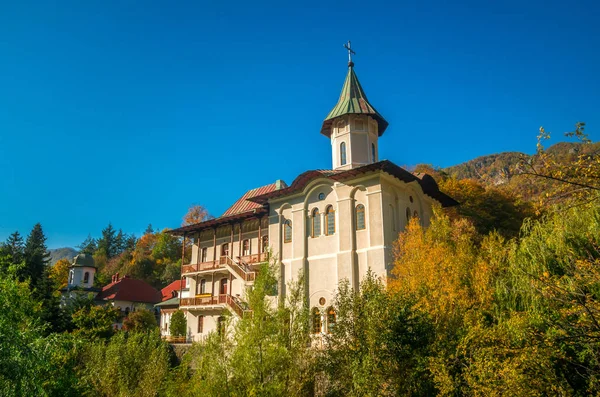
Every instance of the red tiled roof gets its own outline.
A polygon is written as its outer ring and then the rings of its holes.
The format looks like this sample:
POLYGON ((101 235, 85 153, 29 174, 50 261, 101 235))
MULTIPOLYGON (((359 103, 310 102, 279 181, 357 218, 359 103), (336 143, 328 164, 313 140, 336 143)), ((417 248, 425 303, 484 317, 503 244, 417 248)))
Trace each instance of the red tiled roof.
MULTIPOLYGON (((222 217, 226 217, 232 215, 249 211, 262 207, 262 205, 248 200, 256 196, 269 193, 274 191, 278 189, 277 183, 272 183, 272 184, 249 190, 240 198, 228 209, 222 214, 222 217)), ((285 183, 281 183, 283 188, 287 187, 285 183)))
POLYGON ((117 300, 146 303, 156 303, 161 302, 161 292, 142 280, 133 279, 126 276, 119 280, 111 283, 102 288, 102 290, 96 297, 97 300, 113 301, 117 300))
POLYGON ((162 296, 162 300, 163 302, 177 296, 173 294, 175 293, 179 293, 180 289, 181 291, 182 280, 176 280, 162 289, 161 292, 162 296))

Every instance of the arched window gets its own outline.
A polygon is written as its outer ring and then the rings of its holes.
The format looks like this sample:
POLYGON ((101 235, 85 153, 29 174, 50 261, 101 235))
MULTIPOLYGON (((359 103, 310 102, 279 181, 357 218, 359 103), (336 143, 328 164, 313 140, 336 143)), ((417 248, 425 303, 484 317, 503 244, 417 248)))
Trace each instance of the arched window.
POLYGON ((207 249, 205 246, 201 251, 201 262, 206 262, 207 260, 207 249))
POLYGON ((87 284, 88 282, 89 284, 89 276, 90 278, 89 272, 85 272, 84 274, 83 283, 87 284))
POLYGON ((346 160, 346 143, 344 142, 343 141, 340 145, 340 161, 341 165, 345 165, 347 161, 346 160))
POLYGON ((365 221, 365 209, 364 205, 360 204, 358 205, 357 205, 355 210, 356 212, 356 230, 362 230, 366 228, 365 221))
POLYGON ((220 295, 226 295, 228 290, 227 285, 228 287, 228 279, 226 278, 222 278, 220 282, 220 295))
POLYGON ((406 210, 406 215, 407 225, 410 222, 411 216, 410 208, 407 207, 406 210))
POLYGON ((250 255, 250 241, 249 239, 245 239, 242 243, 242 254, 243 256, 247 256, 250 255))
POLYGON ((284 224, 284 241, 285 243, 293 241, 292 240, 292 221, 290 220, 286 220, 284 224))
POLYGON ((264 252, 268 252, 268 236, 266 235, 264 236, 262 236, 262 245, 261 252, 266 253, 264 252))
POLYGON ((327 333, 331 333, 336 323, 336 313, 333 307, 329 307, 327 310, 327 333))
POLYGON ((372 161, 375 162, 376 162, 376 152, 374 143, 373 142, 371 146, 372 152, 372 161))
POLYGON ((311 231, 311 236, 313 237, 317 237, 321 235, 321 216, 318 209, 316 207, 312 212, 312 216, 311 220, 312 224, 311 231))
POLYGON ((229 244, 227 243, 223 243, 221 247, 221 256, 229 256, 229 244))
POLYGON ((322 328, 321 314, 320 313, 319 309, 315 307, 315 308, 312 309, 312 330, 313 334, 317 334, 321 332, 322 328))
POLYGON ((418 218, 419 218, 418 212, 415 210, 413 213, 413 217, 418 218))
POLYGON ((335 232, 335 211, 332 206, 328 206, 326 209, 325 214, 326 223, 325 227, 325 231, 326 235, 333 235, 335 232))

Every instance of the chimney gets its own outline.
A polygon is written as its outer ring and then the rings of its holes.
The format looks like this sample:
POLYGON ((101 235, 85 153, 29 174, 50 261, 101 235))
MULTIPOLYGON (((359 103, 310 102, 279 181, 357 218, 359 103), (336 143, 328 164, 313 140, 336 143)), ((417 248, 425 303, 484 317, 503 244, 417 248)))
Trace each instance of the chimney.
POLYGON ((111 283, 114 283, 115 281, 115 275, 113 274, 111 278, 111 283))
POLYGON ((119 281, 119 275, 118 271, 115 275, 115 282, 118 281, 119 281))

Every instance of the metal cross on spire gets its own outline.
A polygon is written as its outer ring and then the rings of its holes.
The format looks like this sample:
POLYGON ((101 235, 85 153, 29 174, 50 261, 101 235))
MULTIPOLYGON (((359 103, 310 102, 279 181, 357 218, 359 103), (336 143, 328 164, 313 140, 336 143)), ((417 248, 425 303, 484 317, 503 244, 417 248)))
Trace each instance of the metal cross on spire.
POLYGON ((346 43, 348 44, 344 44, 344 48, 346 48, 348 52, 349 62, 349 66, 353 66, 352 57, 353 53, 354 55, 356 54, 354 50, 351 49, 351 44, 350 40, 346 43))

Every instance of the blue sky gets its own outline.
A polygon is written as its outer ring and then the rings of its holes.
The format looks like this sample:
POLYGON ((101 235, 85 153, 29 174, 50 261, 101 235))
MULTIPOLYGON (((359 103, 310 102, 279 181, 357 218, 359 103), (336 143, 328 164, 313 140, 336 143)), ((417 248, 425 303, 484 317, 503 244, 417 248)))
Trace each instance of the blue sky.
POLYGON ((223 2, 85 1, 37 2, 0 0, 0 242, 16 229, 26 235, 36 222, 42 222, 50 247, 76 246, 89 234, 97 236, 108 223, 139 236, 149 222, 157 228, 178 227, 190 203, 203 204, 217 217, 246 190, 282 179, 289 183, 304 170, 331 167, 330 141, 318 133, 323 119, 336 102, 346 73, 347 56, 341 44, 350 39, 356 51, 355 70, 370 100, 391 124, 380 142, 380 156, 403 166, 427 163, 444 168, 482 155, 504 151, 533 152, 540 124, 558 136, 583 120, 595 141, 600 121, 600 3, 593 1, 351 2, 223 2))

